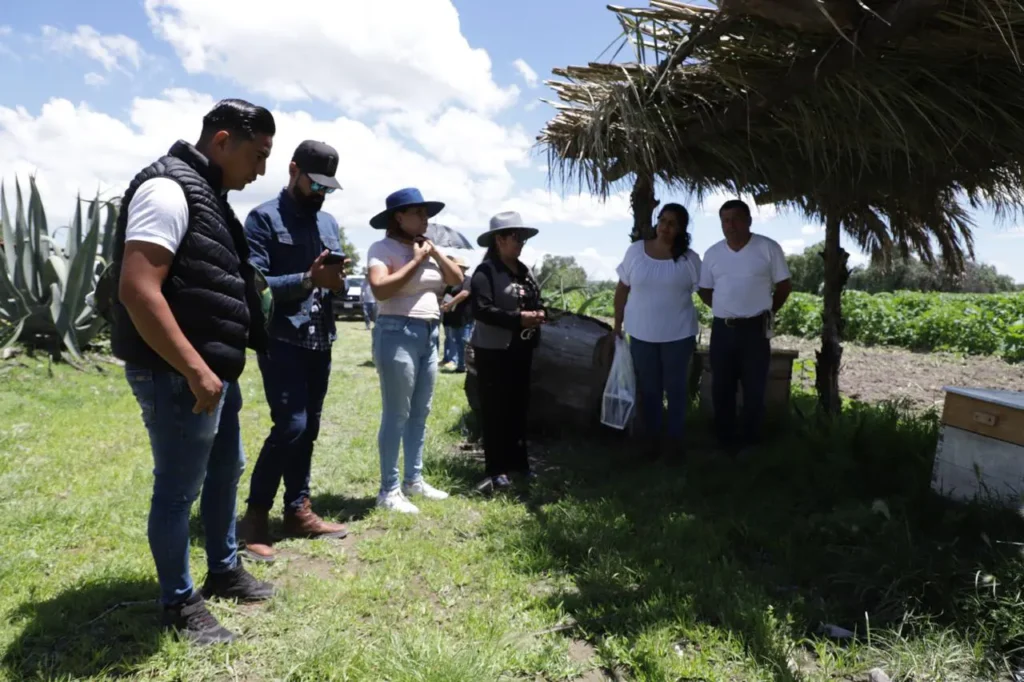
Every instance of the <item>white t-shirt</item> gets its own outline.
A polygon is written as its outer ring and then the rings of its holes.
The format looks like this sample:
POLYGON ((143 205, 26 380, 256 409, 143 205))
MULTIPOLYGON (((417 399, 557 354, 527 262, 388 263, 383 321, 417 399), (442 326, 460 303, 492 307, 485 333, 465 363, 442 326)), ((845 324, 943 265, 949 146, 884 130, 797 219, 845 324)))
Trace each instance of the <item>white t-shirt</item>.
POLYGON ((631 288, 624 312, 624 329, 632 338, 651 343, 669 342, 696 336, 699 330, 699 320, 693 300, 701 270, 701 260, 694 251, 688 250, 676 260, 661 260, 653 258, 646 253, 644 241, 636 241, 629 247, 616 271, 621 282, 631 288))
POLYGON ((177 181, 163 176, 145 181, 140 185, 129 204, 125 242, 138 241, 153 243, 163 247, 173 254, 177 251, 188 227, 188 203, 183 189, 177 181))
MULTIPOLYGON (((433 259, 427 259, 418 268, 411 279, 390 299, 377 299, 378 315, 390 315, 405 316, 417 319, 435 320, 440 318, 439 297, 443 292, 445 287, 442 273, 433 259)), ((413 247, 388 237, 372 244, 368 252, 368 269, 381 265, 386 266, 389 273, 393 273, 414 259, 413 247)))
POLYGON ((771 309, 774 285, 791 277, 782 248, 776 241, 759 234, 751 234, 750 240, 741 250, 733 251, 724 239, 711 247, 705 252, 699 287, 713 290, 712 311, 716 318, 743 318, 754 317, 771 309))

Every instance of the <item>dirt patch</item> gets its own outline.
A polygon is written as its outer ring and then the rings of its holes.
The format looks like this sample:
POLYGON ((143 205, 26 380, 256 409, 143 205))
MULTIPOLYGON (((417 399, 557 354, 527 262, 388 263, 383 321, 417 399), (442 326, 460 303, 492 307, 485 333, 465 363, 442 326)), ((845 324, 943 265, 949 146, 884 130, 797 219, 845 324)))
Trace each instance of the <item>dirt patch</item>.
MULTIPOLYGON (((840 379, 840 390, 846 397, 867 402, 902 399, 909 401, 915 409, 941 408, 944 398, 943 386, 955 386, 1015 390, 1024 389, 1024 364, 1010 364, 998 358, 987 356, 962 356, 950 353, 918 353, 891 347, 868 347, 847 343, 844 348, 840 379)), ((780 335, 773 340, 773 348, 798 350, 800 355, 794 367, 793 384, 814 389, 814 352, 821 347, 818 341, 780 335)))
POLYGON ((569 656, 572 661, 578 663, 586 663, 596 656, 596 649, 588 642, 581 640, 571 640, 569 648, 569 656))

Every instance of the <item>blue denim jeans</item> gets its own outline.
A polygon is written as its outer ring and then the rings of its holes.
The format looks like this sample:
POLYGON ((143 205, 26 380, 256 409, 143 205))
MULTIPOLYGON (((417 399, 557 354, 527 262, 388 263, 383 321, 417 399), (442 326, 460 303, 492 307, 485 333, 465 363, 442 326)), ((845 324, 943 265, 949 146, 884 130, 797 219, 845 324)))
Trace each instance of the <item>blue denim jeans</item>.
POLYGON ((391 492, 399 486, 398 460, 400 447, 404 443, 405 467, 404 481, 412 484, 421 478, 426 421, 430 412, 438 365, 439 323, 402 316, 380 315, 373 329, 373 354, 380 382, 382 405, 382 416, 378 439, 381 474, 381 493, 391 492))
POLYGON ((328 388, 331 365, 331 352, 304 348, 273 338, 266 353, 261 353, 258 358, 266 398, 269 405, 273 426, 261 450, 251 476, 248 504, 267 510, 272 509, 277 491, 283 479, 284 485, 283 503, 286 509, 297 510, 310 495, 311 458, 320 428, 322 408, 328 388))
POLYGON ((465 352, 472 330, 472 325, 468 324, 463 326, 457 327, 445 325, 444 330, 444 357, 441 363, 455 362, 458 370, 465 370, 465 352))
POLYGON ((696 342, 695 336, 675 341, 662 343, 653 343, 631 338, 629 344, 633 361, 641 407, 640 415, 647 435, 652 438, 661 438, 663 426, 663 399, 666 393, 668 398, 667 421, 667 434, 670 439, 681 440, 685 433, 685 422, 688 400, 688 373, 696 342))
POLYGON ((364 302, 362 305, 362 309, 363 317, 366 329, 370 329, 371 323, 375 321, 377 310, 375 302, 369 303, 364 302))
POLYGON ((192 594, 193 584, 189 569, 190 530, 189 521, 191 507, 202 489, 200 508, 204 530, 208 570, 212 573, 226 572, 237 565, 235 522, 237 485, 245 463, 239 423, 242 396, 237 383, 225 383, 221 401, 213 415, 192 413, 195 399, 184 376, 168 371, 155 371, 128 365, 125 370, 127 380, 141 409, 142 418, 149 435, 154 464, 154 483, 148 525, 149 545, 156 564, 162 603, 169 605, 182 602, 192 594))

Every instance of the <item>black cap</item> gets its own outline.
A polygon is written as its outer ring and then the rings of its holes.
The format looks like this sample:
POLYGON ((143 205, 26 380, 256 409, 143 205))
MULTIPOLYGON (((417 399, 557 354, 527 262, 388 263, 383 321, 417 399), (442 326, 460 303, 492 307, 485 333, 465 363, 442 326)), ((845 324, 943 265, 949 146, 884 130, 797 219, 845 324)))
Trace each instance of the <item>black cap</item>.
POLYGON ((297 147, 293 155, 292 160, 302 172, 306 173, 313 181, 325 186, 337 189, 341 189, 340 183, 334 178, 339 161, 339 155, 335 149, 325 143, 312 140, 305 140, 297 147))

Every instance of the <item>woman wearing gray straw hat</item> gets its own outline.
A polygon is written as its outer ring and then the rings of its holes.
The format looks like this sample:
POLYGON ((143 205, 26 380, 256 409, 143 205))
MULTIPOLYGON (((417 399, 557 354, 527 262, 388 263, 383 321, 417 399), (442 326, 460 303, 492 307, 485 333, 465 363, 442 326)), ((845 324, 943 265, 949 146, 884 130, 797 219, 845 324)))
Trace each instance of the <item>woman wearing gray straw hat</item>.
POLYGON ((378 303, 378 315, 373 331, 373 355, 380 382, 382 403, 382 417, 378 437, 381 473, 381 485, 377 500, 378 507, 406 513, 418 513, 418 508, 407 498, 415 496, 438 500, 447 498, 448 494, 432 487, 423 480, 422 468, 426 421, 429 414, 437 372, 440 311, 438 300, 446 285, 457 285, 463 281, 463 271, 424 237, 428 220, 443 209, 444 203, 424 200, 418 188, 406 188, 387 196, 386 209, 369 221, 373 228, 386 230, 385 238, 373 244, 368 251, 368 279, 378 303), (405 455, 404 480, 399 487, 398 451, 403 442, 405 455))
POLYGON ((528 267, 519 260, 524 243, 539 231, 526 225, 516 211, 496 214, 490 221, 490 229, 478 238, 478 245, 487 248, 486 255, 472 277, 471 284, 475 325, 471 340, 478 379, 486 471, 492 489, 498 491, 510 488, 509 474, 520 474, 532 479, 526 446, 527 415, 529 406, 530 378, 533 352, 539 342, 540 328, 546 317, 539 287, 528 267))

